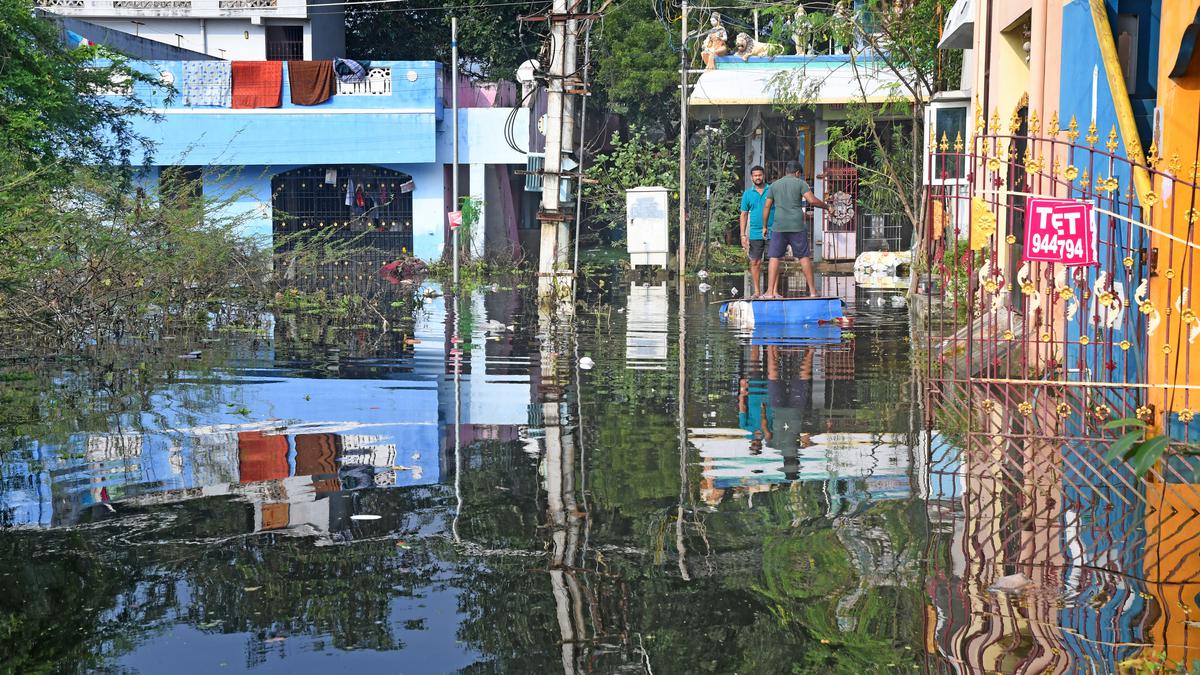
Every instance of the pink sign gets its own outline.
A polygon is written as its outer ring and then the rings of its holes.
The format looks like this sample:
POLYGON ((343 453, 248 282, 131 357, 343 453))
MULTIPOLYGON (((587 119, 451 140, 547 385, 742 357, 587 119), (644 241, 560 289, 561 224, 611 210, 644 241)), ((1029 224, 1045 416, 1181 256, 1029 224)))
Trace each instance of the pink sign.
POLYGON ((1097 264, 1096 255, 1097 238, 1093 218, 1093 208, 1091 204, 1071 200, 1040 198, 1032 198, 1027 200, 1023 259, 1027 261, 1039 261, 1059 263, 1068 266, 1084 266, 1097 264))
POLYGON ((448 212, 449 222, 451 228, 457 228, 461 226, 462 222, 462 211, 452 211, 448 212))

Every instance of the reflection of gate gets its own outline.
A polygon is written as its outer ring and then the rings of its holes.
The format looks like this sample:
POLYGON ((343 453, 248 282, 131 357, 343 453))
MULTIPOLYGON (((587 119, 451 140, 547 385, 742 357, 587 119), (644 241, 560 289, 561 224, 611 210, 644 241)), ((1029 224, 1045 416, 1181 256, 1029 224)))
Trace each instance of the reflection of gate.
POLYGON ((826 161, 821 176, 823 183, 822 194, 829 207, 823 216, 822 258, 826 260, 854 260, 858 254, 856 233, 857 217, 857 194, 858 180, 856 168, 843 162, 826 161))
POLYGON ((930 165, 946 175, 966 175, 965 186, 927 176, 927 220, 918 268, 928 289, 927 348, 929 448, 927 490, 935 531, 947 532, 952 563, 936 562, 930 590, 939 611, 935 640, 944 655, 972 670, 995 671, 1000 658, 1012 672, 1111 672, 1117 663, 1140 653, 1139 643, 1152 641, 1142 628, 1169 615, 1172 622, 1190 619, 1166 587, 1200 582, 1200 565, 1184 562, 1200 554, 1200 488, 1190 459, 1174 454, 1140 479, 1125 463, 1104 457, 1118 432, 1104 427, 1111 420, 1134 416, 1197 441, 1192 421, 1200 379, 1190 374, 1191 361, 1200 357, 1200 326, 1190 293, 1200 279, 1195 263, 1197 195, 1192 167, 1132 148, 1132 160, 1115 154, 1119 144, 1115 128, 1104 141, 1094 124, 1082 132, 1073 118, 1064 130, 1055 116, 1044 131, 1035 112, 1025 121, 1018 116, 1006 128, 977 118, 973 140, 935 138, 930 165), (1095 266, 1065 266, 1058 262, 1027 262, 1024 257, 1026 203, 1037 196, 1077 201, 1094 207, 1095 266), (1048 591, 1017 602, 988 590, 1001 576, 1021 573, 1048 591))

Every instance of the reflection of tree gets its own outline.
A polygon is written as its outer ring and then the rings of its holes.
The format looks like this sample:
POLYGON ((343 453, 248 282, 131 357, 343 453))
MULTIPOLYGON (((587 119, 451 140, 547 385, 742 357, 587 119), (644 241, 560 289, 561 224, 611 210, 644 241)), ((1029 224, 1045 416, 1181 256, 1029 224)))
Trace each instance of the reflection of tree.
POLYGON ((386 517, 358 528, 353 546, 314 546, 313 540, 278 534, 249 535, 248 504, 222 499, 184 500, 160 511, 128 513, 110 526, 13 534, 0 538, 0 559, 6 561, 6 573, 0 575, 0 663, 14 672, 58 672, 103 665, 169 625, 180 621, 209 632, 250 634, 250 652, 261 652, 272 638, 307 635, 327 637, 337 649, 400 649, 389 619, 396 597, 415 597, 439 575, 448 551, 432 546, 397 547, 397 539, 407 539, 429 524, 418 515, 445 508, 446 499, 441 489, 382 490, 364 494, 362 508, 386 517))

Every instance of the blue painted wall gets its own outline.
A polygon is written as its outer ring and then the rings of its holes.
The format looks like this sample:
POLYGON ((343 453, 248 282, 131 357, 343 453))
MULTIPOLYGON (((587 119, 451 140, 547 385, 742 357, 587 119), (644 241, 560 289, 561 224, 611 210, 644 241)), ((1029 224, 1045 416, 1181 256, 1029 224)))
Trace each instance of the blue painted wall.
MULTIPOLYGON (((1111 130, 1117 126, 1116 107, 1103 62, 1089 4, 1086 0, 1072 0, 1063 7, 1062 54, 1071 56, 1062 59, 1059 110, 1062 125, 1065 130, 1073 115, 1079 124, 1080 136, 1076 143, 1086 146, 1087 129, 1094 114, 1098 137, 1096 149, 1103 152, 1111 130)), ((1131 236, 1130 228, 1106 215, 1097 214, 1101 245, 1099 251, 1100 268, 1113 276, 1113 280, 1123 284, 1126 297, 1131 297, 1141 277, 1136 266, 1130 272, 1121 262, 1129 252, 1144 246, 1142 230, 1135 227, 1131 236)), ((1128 381, 1143 381, 1144 363, 1137 348, 1124 351, 1113 349, 1110 353, 1094 347, 1080 349, 1077 344, 1082 332, 1078 320, 1068 324, 1068 368, 1078 368, 1081 353, 1093 377, 1113 376, 1128 381)), ((1123 201, 1117 203, 1108 198, 1092 200, 1099 209, 1140 219, 1140 211, 1123 202, 1132 178, 1129 163, 1120 161, 1110 164, 1103 155, 1076 149, 1069 161, 1081 172, 1087 170, 1091 180, 1112 176, 1120 179, 1121 189, 1110 195, 1123 201)), ((1121 330, 1114 332, 1114 341, 1128 339, 1136 345, 1140 344, 1135 335, 1140 314, 1127 310, 1121 330)), ((1118 146, 1114 153, 1119 157, 1127 156, 1126 140, 1118 130, 1118 146)), ((1087 273, 1087 288, 1091 289, 1095 280, 1096 267, 1087 273)), ((1081 303, 1080 313, 1085 315, 1085 326, 1092 327, 1086 318, 1089 308, 1081 303)), ((1095 329, 1087 331, 1094 341, 1095 329)))

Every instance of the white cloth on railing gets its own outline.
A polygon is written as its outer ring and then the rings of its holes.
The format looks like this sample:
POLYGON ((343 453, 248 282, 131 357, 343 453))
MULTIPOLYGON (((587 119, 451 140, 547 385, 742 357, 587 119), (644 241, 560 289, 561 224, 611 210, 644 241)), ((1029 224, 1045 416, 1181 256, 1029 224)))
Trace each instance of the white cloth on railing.
POLYGON ((231 103, 231 64, 227 61, 186 61, 183 66, 182 92, 184 106, 210 106, 229 107, 231 103))

